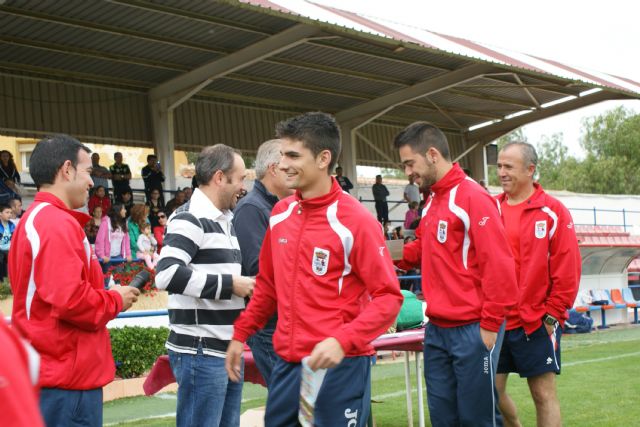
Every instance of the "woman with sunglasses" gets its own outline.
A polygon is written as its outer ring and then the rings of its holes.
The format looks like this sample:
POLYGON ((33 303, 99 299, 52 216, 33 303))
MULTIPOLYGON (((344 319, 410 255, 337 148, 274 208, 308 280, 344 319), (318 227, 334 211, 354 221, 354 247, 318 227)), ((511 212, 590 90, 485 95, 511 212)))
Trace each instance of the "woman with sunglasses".
POLYGON ((155 238, 157 242, 157 251, 159 254, 162 247, 164 234, 165 234, 167 221, 168 218, 166 210, 160 210, 157 214, 158 225, 153 227, 153 233, 155 238))

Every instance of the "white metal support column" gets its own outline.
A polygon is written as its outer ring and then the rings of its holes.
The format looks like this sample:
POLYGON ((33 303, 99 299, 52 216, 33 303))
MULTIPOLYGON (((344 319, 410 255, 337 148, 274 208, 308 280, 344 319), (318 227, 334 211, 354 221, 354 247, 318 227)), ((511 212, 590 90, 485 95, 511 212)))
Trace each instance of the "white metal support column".
POLYGON ((343 170, 343 175, 350 179, 354 186, 354 189, 350 191, 352 195, 357 198, 358 196, 357 172, 356 167, 356 137, 355 132, 351 127, 349 123, 339 123, 341 132, 342 152, 339 159, 339 163, 343 170))
POLYGON ((151 103, 151 113, 154 137, 153 141, 155 151, 162 166, 165 177, 164 189, 168 190, 176 190, 174 156, 175 145, 174 138, 174 132, 173 109, 169 109, 169 99, 164 99, 151 103))

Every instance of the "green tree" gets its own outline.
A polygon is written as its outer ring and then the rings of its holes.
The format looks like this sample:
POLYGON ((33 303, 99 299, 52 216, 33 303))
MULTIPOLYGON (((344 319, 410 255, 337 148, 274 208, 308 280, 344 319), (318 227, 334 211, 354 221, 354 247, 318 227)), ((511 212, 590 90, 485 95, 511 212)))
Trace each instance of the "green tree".
POLYGON ((380 172, 380 174, 383 178, 402 179, 407 179, 407 177, 402 169, 398 168, 382 168, 380 172))

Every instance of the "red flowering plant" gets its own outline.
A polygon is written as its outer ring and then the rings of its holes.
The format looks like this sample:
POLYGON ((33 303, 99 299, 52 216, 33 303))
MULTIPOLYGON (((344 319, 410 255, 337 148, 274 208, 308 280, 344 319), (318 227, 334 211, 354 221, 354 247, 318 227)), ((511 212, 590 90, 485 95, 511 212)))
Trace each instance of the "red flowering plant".
POLYGON ((124 286, 128 285, 131 281, 140 271, 145 270, 150 273, 150 279, 141 290, 143 294, 147 294, 152 297, 157 293, 157 289, 155 285, 155 271, 145 266, 144 263, 136 262, 126 262, 109 267, 109 268, 105 274, 105 278, 108 283, 112 279, 114 283, 124 286))

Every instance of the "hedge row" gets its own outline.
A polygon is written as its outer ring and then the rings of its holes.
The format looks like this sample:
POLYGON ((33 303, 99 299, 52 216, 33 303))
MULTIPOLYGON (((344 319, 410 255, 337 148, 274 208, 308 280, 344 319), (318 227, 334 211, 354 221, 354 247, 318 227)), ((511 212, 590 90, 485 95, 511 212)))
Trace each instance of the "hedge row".
POLYGON ((168 328, 162 327, 155 328, 135 326, 126 326, 126 327, 110 329, 112 352, 116 365, 116 374, 122 378, 131 378, 141 376, 151 368, 157 357, 167 353, 164 345, 169 333, 168 328))

